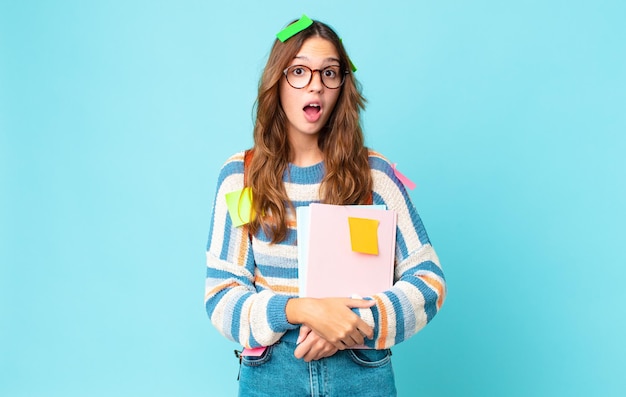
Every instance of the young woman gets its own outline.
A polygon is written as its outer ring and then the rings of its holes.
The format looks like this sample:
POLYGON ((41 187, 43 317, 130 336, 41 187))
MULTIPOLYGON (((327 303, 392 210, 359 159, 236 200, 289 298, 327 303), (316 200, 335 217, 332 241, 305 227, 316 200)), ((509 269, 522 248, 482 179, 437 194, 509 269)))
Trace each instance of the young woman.
POLYGON ((226 161, 219 176, 207 249, 206 310, 213 324, 224 336, 249 348, 266 347, 259 356, 242 356, 239 388, 241 396, 392 396, 396 394, 389 348, 409 338, 427 324, 439 310, 445 297, 445 281, 439 262, 420 219, 402 183, 396 178, 392 165, 379 154, 365 148, 359 118, 364 102, 351 69, 351 62, 337 34, 327 25, 304 17, 283 30, 283 38, 275 41, 259 85, 253 151, 236 154, 226 161), (344 205, 370 203, 383 204, 397 213, 397 227, 394 284, 391 289, 364 299, 335 298, 319 299, 298 297, 298 276, 295 208, 315 202, 344 205), (251 188, 255 216, 244 226, 233 226, 224 195, 245 187, 251 188), (350 349, 363 343, 372 349, 350 349))

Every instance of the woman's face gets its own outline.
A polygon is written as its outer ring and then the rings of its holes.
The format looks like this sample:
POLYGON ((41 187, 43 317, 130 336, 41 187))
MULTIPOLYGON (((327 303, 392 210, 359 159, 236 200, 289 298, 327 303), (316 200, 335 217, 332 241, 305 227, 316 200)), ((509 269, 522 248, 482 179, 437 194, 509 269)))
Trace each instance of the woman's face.
MULTIPOLYGON (((315 137, 326 124, 336 104, 341 88, 329 89, 322 82, 320 72, 313 72, 310 83, 300 89, 292 87, 284 76, 281 80, 279 88, 281 105, 287 117, 288 123, 287 128, 289 137, 292 141, 315 137)), ((339 70, 340 63, 337 51, 331 41, 318 37, 313 37, 306 40, 292 61, 289 66, 300 65, 305 66, 312 70, 322 70, 332 66, 337 68, 327 69, 325 73, 329 81, 333 74, 333 70, 339 70)), ((289 71, 290 77, 294 76, 290 81, 295 80, 303 73, 307 72, 305 68, 294 68, 289 71)))

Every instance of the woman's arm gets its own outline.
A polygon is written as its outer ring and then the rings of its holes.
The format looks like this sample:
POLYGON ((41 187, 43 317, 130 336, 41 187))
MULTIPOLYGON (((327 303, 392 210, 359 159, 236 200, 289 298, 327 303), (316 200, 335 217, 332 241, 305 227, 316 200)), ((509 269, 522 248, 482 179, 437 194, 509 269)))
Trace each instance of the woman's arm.
POLYGON ((388 348, 407 339, 419 331, 437 314, 445 299, 446 287, 444 275, 437 256, 431 244, 422 222, 403 185, 395 176, 390 163, 381 156, 374 153, 370 158, 370 164, 374 180, 374 204, 383 204, 397 212, 396 261, 393 288, 370 297, 376 304, 370 309, 359 309, 360 317, 374 328, 374 339, 364 341, 367 346, 378 349, 388 348))
POLYGON ((248 347, 268 346, 278 341, 285 332, 298 327, 286 321, 285 307, 290 296, 277 294, 269 289, 263 289, 258 292, 255 286, 255 263, 247 226, 234 227, 231 222, 224 195, 243 187, 243 153, 239 153, 228 160, 223 167, 219 176, 213 210, 206 255, 207 261, 207 269, 205 291, 205 304, 206 310, 213 324, 219 332, 229 339, 248 347))

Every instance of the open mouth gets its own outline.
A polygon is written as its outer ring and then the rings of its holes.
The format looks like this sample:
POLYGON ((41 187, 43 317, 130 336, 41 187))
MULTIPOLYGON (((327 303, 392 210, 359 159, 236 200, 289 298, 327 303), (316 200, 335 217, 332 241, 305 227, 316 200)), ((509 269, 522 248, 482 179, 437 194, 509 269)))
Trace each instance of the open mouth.
POLYGON ((306 105, 303 109, 305 116, 306 120, 309 122, 313 123, 319 120, 319 119, 321 115, 321 105, 318 103, 311 103, 306 105))
POLYGON ((320 112, 321 108, 322 107, 318 104, 307 104, 303 109, 306 114, 307 112, 307 115, 314 115, 320 112))

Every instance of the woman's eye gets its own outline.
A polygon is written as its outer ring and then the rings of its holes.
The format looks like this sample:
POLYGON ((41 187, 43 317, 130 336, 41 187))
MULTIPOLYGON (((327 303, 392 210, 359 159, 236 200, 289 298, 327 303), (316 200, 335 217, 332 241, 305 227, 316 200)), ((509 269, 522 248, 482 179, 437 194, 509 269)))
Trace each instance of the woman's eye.
POLYGON ((335 70, 331 69, 327 69, 323 71, 325 72, 324 73, 325 77, 331 78, 335 78, 337 76, 337 72, 335 70))
POLYGON ((293 74, 296 76, 300 76, 304 74, 305 74, 305 72, 303 68, 299 67, 293 69, 293 74))

